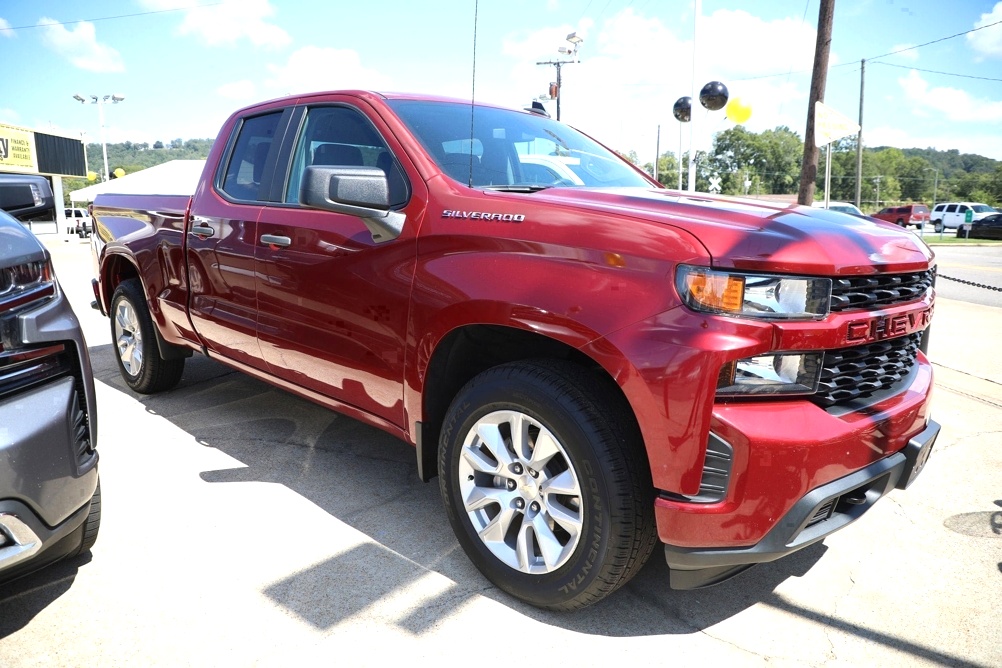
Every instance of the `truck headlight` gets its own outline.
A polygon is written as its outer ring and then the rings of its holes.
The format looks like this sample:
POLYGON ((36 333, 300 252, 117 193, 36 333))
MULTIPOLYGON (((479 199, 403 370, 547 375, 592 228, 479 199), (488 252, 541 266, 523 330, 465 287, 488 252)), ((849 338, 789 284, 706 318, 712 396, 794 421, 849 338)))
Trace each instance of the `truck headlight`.
POLYGON ((832 279, 775 275, 767 275, 711 270, 706 268, 680 264, 676 277, 677 289, 684 302, 691 308, 698 311, 767 319, 822 319, 829 313, 832 279))
POLYGON ((723 366, 718 377, 717 397, 760 395, 791 395, 814 394, 817 390, 823 363, 823 353, 778 353, 780 354, 761 355, 733 361, 723 366))

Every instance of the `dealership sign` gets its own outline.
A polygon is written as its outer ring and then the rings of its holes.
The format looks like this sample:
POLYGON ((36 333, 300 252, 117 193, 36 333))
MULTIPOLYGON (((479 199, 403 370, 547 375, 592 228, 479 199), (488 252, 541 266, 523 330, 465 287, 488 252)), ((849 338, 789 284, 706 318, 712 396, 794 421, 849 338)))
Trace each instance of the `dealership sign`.
POLYGON ((0 124, 0 172, 25 172, 34 173, 38 171, 37 157, 35 146, 35 137, 33 132, 26 129, 8 125, 0 124))

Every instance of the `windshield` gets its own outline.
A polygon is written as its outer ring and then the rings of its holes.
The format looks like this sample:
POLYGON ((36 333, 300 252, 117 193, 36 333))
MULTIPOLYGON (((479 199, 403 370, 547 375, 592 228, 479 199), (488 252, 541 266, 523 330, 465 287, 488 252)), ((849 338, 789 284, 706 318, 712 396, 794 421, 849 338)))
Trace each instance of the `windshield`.
POLYGON ((620 157, 570 127, 539 115, 497 108, 474 106, 471 132, 471 106, 463 103, 410 100, 389 100, 388 104, 414 134, 443 171, 461 183, 477 187, 520 190, 554 186, 581 187, 654 187, 620 157))
POLYGON ((971 207, 975 213, 990 213, 997 211, 993 207, 986 205, 980 204, 976 204, 971 207))

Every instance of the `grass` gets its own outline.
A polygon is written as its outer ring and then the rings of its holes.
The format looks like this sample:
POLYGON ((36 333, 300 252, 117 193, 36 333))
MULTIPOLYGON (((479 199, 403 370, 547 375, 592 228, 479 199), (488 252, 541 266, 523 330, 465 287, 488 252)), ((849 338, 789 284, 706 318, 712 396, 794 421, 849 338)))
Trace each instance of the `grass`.
POLYGON ((989 246, 993 246, 1002 245, 1002 240, 973 238, 971 239, 957 238, 955 230, 944 231, 941 239, 939 234, 934 232, 928 232, 922 237, 925 242, 930 245, 954 245, 975 244, 989 246))

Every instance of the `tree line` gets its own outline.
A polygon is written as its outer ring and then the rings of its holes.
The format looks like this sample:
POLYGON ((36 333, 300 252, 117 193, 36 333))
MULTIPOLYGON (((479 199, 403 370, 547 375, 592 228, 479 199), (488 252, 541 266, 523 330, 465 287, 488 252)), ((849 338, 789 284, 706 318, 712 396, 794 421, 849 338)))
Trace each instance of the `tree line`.
MULTIPOLYGON (((907 203, 924 203, 931 206, 936 201, 974 201, 996 206, 1002 205, 1002 162, 974 154, 961 154, 958 150, 904 149, 889 147, 864 147, 862 161, 861 206, 864 212, 872 213, 884 207, 907 203)), ((740 126, 717 133, 710 152, 696 151, 696 191, 709 191, 711 177, 719 177, 721 193, 731 195, 796 195, 798 188, 804 143, 797 133, 784 125, 755 134, 740 126)), ((831 200, 855 201, 857 160, 855 136, 832 143, 831 200)), ((657 178, 664 185, 675 189, 679 184, 679 164, 674 152, 665 152, 659 156, 657 178)), ((825 153, 822 146, 819 159, 816 199, 824 198, 825 153)), ((682 188, 688 188, 688 152, 682 155, 682 188)), ((648 163, 642 167, 652 174, 653 165, 648 163)), ((631 150, 629 157, 637 155, 631 150)))
MULTIPOLYGON (((1002 162, 974 154, 961 154, 956 149, 944 151, 927 148, 864 147, 862 164, 861 209, 870 214, 884 207, 907 203, 924 203, 931 206, 936 201, 970 201, 1002 206, 1002 162)), ((798 134, 785 125, 754 134, 740 125, 717 133, 710 152, 696 151, 696 190, 709 192, 711 176, 720 178, 721 193, 731 195, 793 195, 797 193, 804 143, 798 134)), ((109 172, 120 168, 128 174, 173 160, 207 159, 213 139, 175 139, 169 142, 140 143, 126 142, 107 145, 109 172)), ((831 200, 855 201, 856 177, 856 139, 851 137, 832 144, 831 200)), ((674 152, 664 152, 659 156, 657 178, 664 185, 673 189, 679 185, 679 164, 674 152)), ((86 146, 89 170, 103 175, 102 144, 91 143, 86 146)), ((824 198, 824 148, 820 150, 816 199, 824 198)), ((66 178, 64 193, 89 185, 88 180, 66 178)), ((682 153, 682 189, 688 188, 688 153, 682 153)), ((623 156, 638 164, 636 151, 630 151, 623 156)), ((653 165, 649 162, 641 167, 652 174, 653 165)))
MULTIPOLYGON (((197 139, 183 140, 178 138, 166 143, 162 141, 135 143, 130 141, 107 144, 108 168, 112 179, 117 168, 128 174, 174 160, 182 160, 207 159, 214 139, 197 139)), ((86 146, 87 170, 98 175, 94 182, 81 178, 64 178, 64 191, 67 207, 69 204, 68 193, 103 180, 104 164, 101 143, 88 143, 86 146)))

